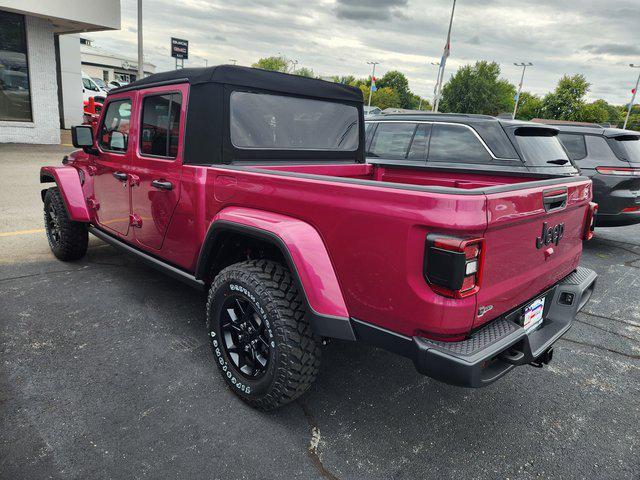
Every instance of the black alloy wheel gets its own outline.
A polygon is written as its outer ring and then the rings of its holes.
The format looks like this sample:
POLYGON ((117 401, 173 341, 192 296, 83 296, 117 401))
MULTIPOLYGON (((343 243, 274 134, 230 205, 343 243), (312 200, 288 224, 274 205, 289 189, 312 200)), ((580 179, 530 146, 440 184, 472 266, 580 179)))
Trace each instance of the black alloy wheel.
POLYGON ((227 296, 220 313, 220 324, 222 336, 222 344, 231 360, 240 373, 248 378, 257 379, 261 378, 267 370, 269 365, 271 352, 269 336, 265 325, 249 300, 240 294, 227 296))

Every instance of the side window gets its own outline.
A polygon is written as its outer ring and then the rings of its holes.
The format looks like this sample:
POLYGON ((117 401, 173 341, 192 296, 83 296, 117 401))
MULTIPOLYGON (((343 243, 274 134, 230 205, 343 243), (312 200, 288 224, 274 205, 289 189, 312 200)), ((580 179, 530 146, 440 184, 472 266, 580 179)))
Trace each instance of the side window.
POLYGON ((484 146, 470 129, 464 126, 440 124, 435 123, 433 126, 430 143, 428 161, 433 162, 476 163, 491 163, 492 157, 484 146))
POLYGON ((179 134, 180 130, 181 94, 175 93, 162 95, 146 96, 143 101, 142 122, 140 137, 140 154, 147 155, 173 158, 177 156, 179 134))
POLYGON ((564 146, 567 150, 571 160, 579 160, 584 159, 587 155, 587 150, 584 135, 574 134, 560 133, 558 136, 564 146))
POLYGON ((108 103, 106 112, 104 116, 103 122, 100 128, 98 142, 101 148, 105 150, 117 152, 125 152, 127 149, 130 126, 131 108, 131 99, 113 101, 108 103))
POLYGON ((416 123, 384 122, 378 124, 377 128, 368 153, 369 156, 387 159, 405 159, 416 127, 416 123))
POLYGON ((87 78, 82 78, 83 86, 86 89, 94 91, 96 90, 92 82, 92 81, 87 78))
POLYGON ((585 139, 590 158, 601 161, 616 162, 616 163, 621 161, 616 157, 608 143, 603 137, 592 135, 585 135, 585 139))
POLYGON ((370 122, 365 122, 365 150, 368 151, 369 145, 370 147, 372 137, 375 130, 376 123, 370 122))
POLYGON ((407 158, 410 160, 418 160, 426 162, 429 143, 429 138, 431 130, 431 125, 427 124, 419 124, 415 132, 409 151, 407 158))

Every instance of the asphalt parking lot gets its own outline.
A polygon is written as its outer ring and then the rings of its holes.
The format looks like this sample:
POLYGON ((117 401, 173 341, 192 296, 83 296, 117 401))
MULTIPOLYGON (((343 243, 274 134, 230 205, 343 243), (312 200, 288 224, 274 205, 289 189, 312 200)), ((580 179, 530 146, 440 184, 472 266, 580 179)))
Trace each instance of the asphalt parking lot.
POLYGON ((596 239, 586 245, 582 264, 597 271, 599 278, 595 293, 571 331, 557 344, 553 363, 543 370, 522 366, 497 383, 478 391, 451 387, 417 374, 408 360, 364 345, 333 342, 324 349, 320 376, 310 391, 299 401, 268 415, 248 408, 228 390, 213 363, 204 329, 204 296, 91 238, 88 256, 79 262, 61 263, 51 256, 43 230, 38 170, 41 165, 58 163, 68 147, 0 146, 0 479, 79 478, 338 479, 445 478, 491 479, 570 478, 640 478, 640 226, 598 230, 596 239))

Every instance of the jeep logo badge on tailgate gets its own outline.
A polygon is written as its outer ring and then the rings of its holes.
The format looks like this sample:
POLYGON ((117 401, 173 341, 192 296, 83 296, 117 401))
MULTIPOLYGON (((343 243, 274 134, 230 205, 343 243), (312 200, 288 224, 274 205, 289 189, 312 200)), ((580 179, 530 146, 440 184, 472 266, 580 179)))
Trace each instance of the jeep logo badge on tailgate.
POLYGON ((552 227, 548 227, 548 223, 544 222, 542 226, 542 232, 540 236, 536 238, 536 248, 539 249, 543 246, 553 243, 557 246, 559 242, 563 236, 564 230, 564 223, 560 223, 552 227))

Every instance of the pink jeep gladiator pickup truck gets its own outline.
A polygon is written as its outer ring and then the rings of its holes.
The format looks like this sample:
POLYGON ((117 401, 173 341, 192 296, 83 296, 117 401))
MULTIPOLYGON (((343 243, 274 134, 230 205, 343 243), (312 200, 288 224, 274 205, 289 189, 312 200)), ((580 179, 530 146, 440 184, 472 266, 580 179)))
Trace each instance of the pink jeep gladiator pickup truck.
MULTIPOLYGON (((577 312, 588 301, 597 275, 579 264, 583 241, 591 236, 594 210, 590 180, 579 176, 558 177, 365 162, 363 102, 359 89, 335 83, 233 65, 159 73, 109 93, 97 124, 73 128, 73 145, 83 148, 65 158, 62 165, 41 168, 40 181, 56 185, 42 192, 47 236, 54 255, 61 260, 79 259, 87 252, 88 232, 153 266, 208 293, 206 327, 217 367, 232 390, 247 403, 264 411, 293 400, 307 390, 319 370, 322 337, 365 342, 411 358, 419 372, 456 386, 479 387, 493 382, 518 365, 549 363, 554 343, 569 329, 577 312)), ((429 147, 416 139, 418 149, 429 147)))

